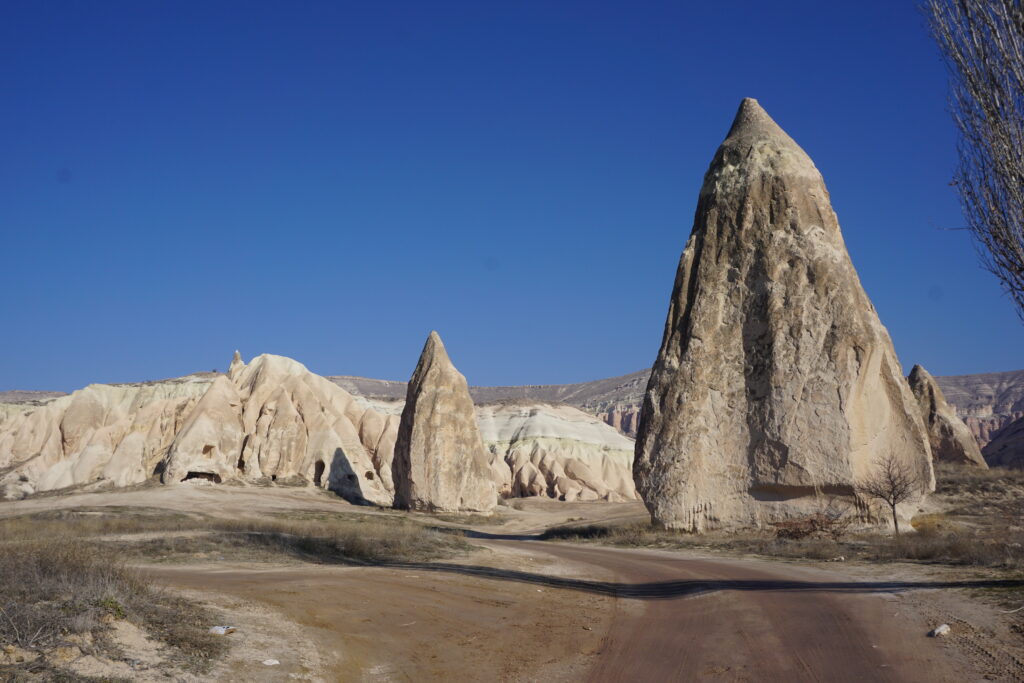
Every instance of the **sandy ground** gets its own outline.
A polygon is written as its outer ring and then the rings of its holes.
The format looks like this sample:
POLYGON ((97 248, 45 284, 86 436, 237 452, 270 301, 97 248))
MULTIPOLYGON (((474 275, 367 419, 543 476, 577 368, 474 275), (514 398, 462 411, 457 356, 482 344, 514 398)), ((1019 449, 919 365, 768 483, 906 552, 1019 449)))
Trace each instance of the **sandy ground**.
MULTIPOLYGON (((530 502, 523 510, 501 509, 499 523, 478 525, 480 550, 442 564, 379 568, 297 564, 203 563, 144 567, 153 578, 210 605, 239 630, 229 637, 236 646, 210 677, 228 681, 320 680, 369 681, 442 680, 475 681, 629 681, 694 680, 723 681, 937 681, 1024 680, 1022 640, 1016 626, 1024 613, 1009 616, 972 598, 947 577, 917 566, 819 565, 673 551, 631 550, 524 540, 530 531, 571 520, 628 519, 644 514, 638 504, 530 502), (954 627, 951 637, 927 639, 926 632, 943 621, 954 627)), ((0 504, 0 516, 64 507, 139 506, 234 515, 257 515, 272 511, 317 510, 382 514, 304 490, 231 489, 201 486, 116 493, 89 493, 0 504)))

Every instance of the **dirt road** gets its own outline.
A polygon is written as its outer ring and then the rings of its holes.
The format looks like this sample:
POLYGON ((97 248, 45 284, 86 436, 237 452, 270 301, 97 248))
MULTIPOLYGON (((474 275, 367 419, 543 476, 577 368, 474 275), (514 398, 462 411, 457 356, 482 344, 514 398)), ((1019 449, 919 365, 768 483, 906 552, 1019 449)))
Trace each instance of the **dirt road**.
MULTIPOLYGON (((471 563, 380 568, 285 566, 269 569, 200 565, 155 570, 159 578, 174 585, 261 602, 302 626, 325 668, 308 676, 330 680, 441 680, 478 681, 533 680, 616 681, 962 681, 980 678, 941 641, 924 637, 928 624, 901 603, 898 593, 929 587, 910 583, 866 583, 853 581, 834 572, 760 560, 704 559, 685 554, 509 540, 483 541, 493 551, 471 563)), ((287 648, 270 654, 283 662, 281 672, 304 673, 289 666, 287 648)))
POLYGON ((875 586, 856 583, 830 572, 754 560, 693 559, 674 553, 553 545, 544 550, 560 558, 614 572, 620 601, 643 602, 640 610, 618 611, 604 639, 601 652, 584 678, 589 681, 747 680, 754 681, 965 681, 973 678, 962 660, 952 656, 937 640, 925 638, 925 625, 906 612, 892 592, 911 588, 900 584, 875 586))

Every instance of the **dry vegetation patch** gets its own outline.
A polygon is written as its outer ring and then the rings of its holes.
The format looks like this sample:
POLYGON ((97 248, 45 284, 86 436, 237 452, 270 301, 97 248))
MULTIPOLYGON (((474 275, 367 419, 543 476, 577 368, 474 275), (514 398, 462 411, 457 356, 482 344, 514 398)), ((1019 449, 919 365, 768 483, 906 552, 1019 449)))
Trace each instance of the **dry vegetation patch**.
POLYGON ((75 679, 64 667, 83 657, 99 657, 111 662, 127 658, 110 635, 113 622, 127 620, 167 647, 172 666, 204 672, 213 658, 221 654, 225 643, 209 638, 204 630, 214 617, 199 606, 150 585, 143 576, 126 565, 122 557, 103 547, 64 534, 33 540, 0 537, 0 644, 3 648, 0 669, 0 678, 7 680, 36 674, 44 680, 75 679))
POLYGON ((886 530, 857 528, 849 523, 853 517, 838 510, 834 502, 823 502, 822 512, 776 525, 773 529, 732 532, 713 532, 697 535, 656 528, 648 522, 556 527, 545 533, 543 538, 606 543, 618 546, 729 551, 785 558, 823 560, 840 559, 873 562, 907 561, 1018 573, 1024 568, 1024 472, 1001 469, 983 470, 971 467, 939 465, 937 469, 937 489, 931 500, 941 511, 918 516, 911 523, 916 532, 895 538, 886 530))
POLYGON ((173 512, 155 508, 77 508, 0 518, 0 680, 83 680, 74 672, 74 661, 95 657, 127 667, 133 655, 119 650, 116 623, 131 622, 164 649, 168 676, 184 671, 203 673, 226 646, 226 639, 209 636, 208 629, 218 623, 216 614, 146 580, 145 572, 130 566, 134 562, 216 560, 376 564, 400 561, 426 561, 450 556, 471 547, 459 534, 447 533, 398 516, 291 511, 250 519, 233 519, 173 512))
POLYGON ((392 561, 422 561, 447 557, 471 547, 461 537, 399 516, 332 513, 296 510, 261 518, 232 519, 143 508, 75 508, 0 519, 0 539, 14 540, 65 535, 92 539, 105 545, 114 545, 124 554, 135 560, 177 561, 216 558, 249 561, 291 559, 310 561, 381 563, 392 561))

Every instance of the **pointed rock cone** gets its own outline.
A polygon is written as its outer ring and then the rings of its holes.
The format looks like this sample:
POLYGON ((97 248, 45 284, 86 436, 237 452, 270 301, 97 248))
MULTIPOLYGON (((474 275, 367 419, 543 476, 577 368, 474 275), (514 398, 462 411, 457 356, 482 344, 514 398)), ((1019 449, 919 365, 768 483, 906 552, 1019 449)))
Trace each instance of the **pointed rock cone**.
POLYGON ((408 386, 406 402, 401 416, 392 465, 396 508, 429 511, 492 511, 497 501, 497 492, 476 420, 476 415, 465 377, 453 366, 437 333, 431 332, 408 386))
POLYGON ((886 331, 861 286, 848 255, 823 180, 809 157, 752 98, 743 100, 728 135, 706 173, 691 234, 679 263, 661 347, 647 387, 635 448, 634 479, 655 524, 696 531, 717 527, 756 526, 822 509, 822 494, 853 496, 858 482, 871 474, 890 452, 907 465, 921 484, 918 499, 906 504, 904 513, 935 485, 925 428, 886 331))
POLYGON ((233 382, 235 379, 241 372, 245 368, 245 364, 238 350, 235 350, 233 357, 226 374, 233 382))
POLYGON ((934 461, 973 465, 988 469, 976 440, 968 428, 947 402, 941 389, 931 375, 921 365, 914 365, 907 381, 916 399, 923 419, 927 429, 934 461))

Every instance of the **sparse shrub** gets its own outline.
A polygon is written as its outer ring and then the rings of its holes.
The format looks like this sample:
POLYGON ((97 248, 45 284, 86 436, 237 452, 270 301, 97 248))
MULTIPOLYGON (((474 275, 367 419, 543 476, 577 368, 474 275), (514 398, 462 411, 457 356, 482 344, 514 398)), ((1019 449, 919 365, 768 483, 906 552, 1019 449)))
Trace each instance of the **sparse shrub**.
POLYGON ((117 619, 129 619, 149 631, 154 637, 188 655, 190 664, 201 671, 208 660, 221 652, 225 643, 205 637, 200 624, 213 621, 206 611, 182 599, 152 587, 138 572, 126 566, 120 556, 109 548, 68 537, 57 537, 32 541, 2 539, 4 553, 0 553, 0 644, 42 651, 59 644, 69 636, 103 629, 102 617, 108 614, 117 619))
POLYGON ((50 646, 66 635, 91 630, 109 606, 137 602, 147 589, 137 575, 108 553, 101 553, 81 542, 64 537, 56 540, 8 543, 0 557, 0 642, 28 649, 50 646))
POLYGON ((776 530, 776 538, 788 540, 799 540, 812 537, 825 537, 838 541, 846 535, 855 520, 855 516, 851 512, 851 505, 833 498, 826 501, 816 513, 772 524, 776 530))

